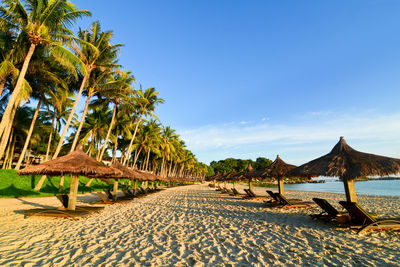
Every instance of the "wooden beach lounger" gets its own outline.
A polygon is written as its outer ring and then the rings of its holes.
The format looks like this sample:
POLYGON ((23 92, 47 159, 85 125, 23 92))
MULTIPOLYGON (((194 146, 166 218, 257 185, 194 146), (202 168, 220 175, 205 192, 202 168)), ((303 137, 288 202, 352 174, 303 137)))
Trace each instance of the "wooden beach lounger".
POLYGON ((277 201, 272 203, 266 203, 267 206, 276 206, 282 208, 306 208, 316 204, 313 202, 304 202, 297 200, 290 200, 281 194, 277 193, 274 193, 275 197, 276 197, 277 201))
POLYGON ((353 228, 358 229, 357 234, 367 230, 386 229, 400 229, 400 220, 388 219, 378 219, 363 209, 358 203, 354 202, 340 201, 339 203, 349 212, 351 223, 357 224, 354 226, 349 228, 353 228))
POLYGON ((251 189, 245 189, 243 190, 247 193, 245 194, 247 195, 243 196, 243 199, 264 199, 268 197, 269 196, 259 196, 254 193, 251 189))
MULTIPOLYGON (((99 211, 104 209, 104 207, 100 206, 94 207, 96 206, 83 206, 77 205, 76 208, 76 210, 92 211, 99 211)), ((66 194, 61 194, 63 195, 58 195, 56 196, 57 198, 62 204, 65 209, 68 208, 69 196, 66 194)))
POLYGON ((230 189, 232 190, 232 193, 229 195, 238 196, 244 196, 248 194, 243 194, 237 191, 238 190, 234 188, 230 189))
POLYGON ((317 214, 311 214, 310 216, 314 219, 319 219, 328 222, 330 221, 339 219, 341 223, 342 222, 345 222, 349 220, 349 216, 348 212, 341 212, 339 211, 326 200, 325 199, 317 198, 313 198, 313 201, 323 210, 321 213, 317 214))
POLYGON ((93 204, 100 204, 98 203, 105 204, 112 204, 116 203, 114 202, 107 197, 103 192, 96 192, 100 198, 102 200, 99 202, 93 202, 93 204))

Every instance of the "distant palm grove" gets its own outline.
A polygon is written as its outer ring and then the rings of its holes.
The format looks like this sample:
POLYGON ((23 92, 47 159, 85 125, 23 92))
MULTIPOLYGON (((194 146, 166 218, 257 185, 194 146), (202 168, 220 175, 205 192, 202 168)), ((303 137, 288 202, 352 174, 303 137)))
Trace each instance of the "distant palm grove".
POLYGON ((0 13, 0 97, 1 116, 0 129, 0 161, 3 169, 19 169, 27 165, 37 163, 56 158, 76 149, 79 144, 88 155, 100 161, 106 160, 111 162, 118 160, 126 166, 156 173, 164 177, 205 176, 208 170, 207 165, 199 162, 172 128, 162 125, 155 114, 156 107, 164 102, 155 88, 142 88, 132 73, 118 63, 122 45, 113 43, 113 31, 104 31, 98 21, 93 22, 89 28, 73 32, 72 29, 80 18, 90 16, 90 11, 77 9, 70 1, 62 0, 1 0, 0 13), (77 109, 78 101, 82 98, 85 104, 81 114, 77 109))

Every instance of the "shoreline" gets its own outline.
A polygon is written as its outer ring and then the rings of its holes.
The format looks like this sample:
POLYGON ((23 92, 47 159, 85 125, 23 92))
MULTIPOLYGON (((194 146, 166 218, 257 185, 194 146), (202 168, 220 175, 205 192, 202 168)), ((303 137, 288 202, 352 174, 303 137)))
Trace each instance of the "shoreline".
MULTIPOLYGON (((396 266, 400 260, 400 255, 393 251, 400 251, 400 232, 388 231, 377 231, 357 236, 354 232, 335 229, 333 225, 311 220, 308 214, 321 212, 316 208, 288 210, 265 208, 261 200, 245 200, 217 192, 205 183, 196 185, 168 188, 157 193, 130 201, 105 207, 103 211, 75 221, 66 219, 24 218, 22 209, 48 205, 59 205, 57 198, 30 198, 27 203, 4 205, 4 202, 19 201, 15 199, 0 199, 0 265, 41 265, 52 264, 59 266, 74 264, 88 266, 103 264, 110 265, 149 265, 156 266, 175 265, 179 266, 232 265, 250 266, 323 265, 383 265, 396 266)), ((372 196, 360 196, 359 203, 369 211, 377 213, 381 216, 391 217, 400 216, 400 197, 372 196)), ((337 208, 337 201, 344 199, 344 194, 290 190, 286 190, 286 195, 290 198, 302 198, 308 201, 313 197, 324 197, 337 208)), ((90 194, 78 195, 78 201, 87 202, 94 198, 90 194)), ((265 188, 254 187, 256 194, 265 195, 265 188)), ((247 186, 237 185, 240 191, 247 186)))

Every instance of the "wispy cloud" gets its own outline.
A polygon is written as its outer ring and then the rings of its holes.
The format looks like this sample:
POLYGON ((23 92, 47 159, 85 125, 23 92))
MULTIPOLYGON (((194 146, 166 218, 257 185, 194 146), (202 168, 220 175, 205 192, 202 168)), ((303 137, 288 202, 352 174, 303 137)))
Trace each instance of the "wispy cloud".
POLYGON ((385 115, 379 115, 372 111, 362 113, 354 114, 340 114, 332 112, 316 112, 298 115, 291 122, 273 123, 268 120, 228 123, 221 125, 208 125, 193 129, 184 129, 179 131, 188 146, 198 157, 200 161, 208 162, 228 157, 255 158, 259 156, 273 157, 277 154, 283 154, 294 163, 300 164, 324 153, 330 152, 329 150, 341 136, 345 136, 349 143, 358 150, 400 157, 400 143, 399 139, 400 127, 400 113, 385 115))

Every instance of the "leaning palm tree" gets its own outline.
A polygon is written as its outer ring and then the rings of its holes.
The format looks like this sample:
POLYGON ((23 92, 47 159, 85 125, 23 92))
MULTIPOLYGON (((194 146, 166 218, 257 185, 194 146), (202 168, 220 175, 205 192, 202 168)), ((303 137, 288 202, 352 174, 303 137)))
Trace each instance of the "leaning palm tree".
MULTIPOLYGON (((79 64, 79 60, 76 59, 71 52, 63 47, 64 43, 71 38, 70 31, 67 27, 71 26, 77 19, 91 14, 87 11, 79 11, 71 2, 64 0, 59 0, 49 1, 45 0, 29 1, 25 1, 25 6, 18 0, 2 0, 4 6, 0 6, 0 28, 7 28, 15 33, 15 35, 24 35, 28 37, 30 45, 18 77, 16 84, 5 109, 0 125, 0 137, 4 140, 8 140, 9 136, 9 127, 5 127, 11 124, 14 118, 16 108, 25 76, 33 54, 37 46, 41 45, 50 47, 51 51, 62 64, 69 67, 79 64)), ((1 142, 0 147, 0 158, 3 157, 6 144, 6 142, 1 142)))
POLYGON ((156 91, 155 88, 150 88, 146 89, 143 93, 143 91, 140 85, 140 90, 135 91, 137 95, 136 98, 136 103, 138 111, 138 117, 132 139, 131 140, 127 150, 123 165, 126 165, 129 156, 131 152, 132 146, 139 126, 144 115, 145 116, 149 116, 156 117, 153 112, 154 112, 156 105, 160 103, 164 103, 163 99, 158 97, 159 92, 156 91))
MULTIPOLYGON (((75 42, 72 43, 71 47, 80 60, 85 66, 82 70, 83 79, 70 115, 65 125, 55 152, 52 159, 54 159, 58 156, 64 141, 65 136, 67 132, 73 117, 79 100, 85 87, 88 88, 91 74, 95 70, 107 71, 118 67, 115 62, 119 49, 122 45, 111 45, 110 40, 113 34, 111 31, 101 32, 100 23, 97 21, 92 24, 89 31, 79 31, 79 39, 75 39, 75 42)), ((93 92, 88 92, 89 99, 93 92)), ((92 84, 92 88, 96 88, 96 86, 92 84)), ((87 111, 87 105, 85 105, 86 109, 87 111)))
POLYGON ((101 161, 108 145, 108 141, 110 137, 112 129, 113 129, 118 107, 120 102, 130 100, 125 96, 132 90, 131 85, 134 80, 134 78, 129 71, 127 72, 123 72, 115 75, 114 79, 105 85, 105 89, 101 93, 106 99, 106 101, 102 103, 108 105, 109 102, 113 103, 114 107, 113 109, 113 113, 110 125, 98 158, 99 161, 101 161))
POLYGON ((30 141, 39 112, 42 103, 47 101, 46 95, 55 90, 55 88, 62 90, 68 90, 67 83, 63 80, 63 76, 67 76, 65 70, 55 63, 52 57, 47 57, 41 53, 39 59, 38 57, 39 53, 36 53, 36 58, 31 63, 32 68, 27 72, 26 78, 30 84, 33 89, 31 97, 38 101, 28 134, 25 141, 21 154, 15 169, 19 170, 29 145, 30 141))

